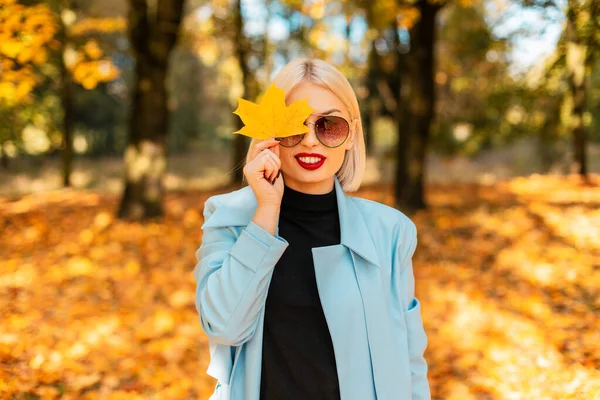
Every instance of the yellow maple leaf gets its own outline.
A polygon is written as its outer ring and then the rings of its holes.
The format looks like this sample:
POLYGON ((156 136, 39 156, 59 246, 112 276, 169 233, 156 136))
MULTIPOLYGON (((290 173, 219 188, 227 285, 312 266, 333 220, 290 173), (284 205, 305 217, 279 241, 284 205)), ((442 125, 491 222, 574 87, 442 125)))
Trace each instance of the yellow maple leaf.
POLYGON ((304 123, 306 118, 315 110, 308 105, 308 99, 297 100, 286 107, 284 92, 273 83, 267 90, 258 105, 242 98, 238 98, 238 107, 233 113, 239 116, 245 125, 238 131, 234 132, 258 139, 263 140, 275 137, 285 137, 308 132, 308 128, 304 123))

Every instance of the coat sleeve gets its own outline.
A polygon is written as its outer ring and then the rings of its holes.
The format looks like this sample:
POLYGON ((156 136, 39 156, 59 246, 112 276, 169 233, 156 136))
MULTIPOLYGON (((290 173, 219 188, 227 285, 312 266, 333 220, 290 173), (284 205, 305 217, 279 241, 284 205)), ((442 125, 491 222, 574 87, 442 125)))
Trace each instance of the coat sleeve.
MULTIPOLYGON (((238 237, 232 227, 214 226, 203 228, 202 242, 196 253, 197 263, 194 270, 194 277, 197 284, 195 302, 203 330, 212 342, 232 346, 238 346, 251 338, 256 328, 259 314, 265 302, 272 273, 276 264, 289 244, 286 240, 279 236, 274 236, 251 220, 238 237)), ((203 213, 206 222, 211 217, 219 203, 212 197, 206 201, 203 213)))
POLYGON ((412 400, 431 400, 429 383, 427 376, 428 366, 424 356, 428 341, 422 320, 420 302, 415 296, 415 282, 412 259, 417 245, 417 230, 415 224, 404 215, 403 220, 404 232, 401 237, 402 252, 399 248, 396 254, 395 267, 400 269, 396 274, 396 288, 401 291, 398 296, 401 300, 407 328, 408 345, 411 374, 411 380, 412 400))

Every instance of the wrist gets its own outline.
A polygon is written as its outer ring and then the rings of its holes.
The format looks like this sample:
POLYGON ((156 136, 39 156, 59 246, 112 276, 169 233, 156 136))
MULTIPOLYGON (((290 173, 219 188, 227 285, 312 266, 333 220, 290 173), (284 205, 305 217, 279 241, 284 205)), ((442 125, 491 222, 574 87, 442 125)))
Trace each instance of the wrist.
POLYGON ((257 208, 252 221, 267 231, 272 235, 275 235, 276 228, 278 223, 279 215, 279 206, 270 206, 262 205, 257 208))
POLYGON ((255 214, 256 215, 267 216, 278 216, 280 211, 280 205, 278 204, 259 204, 256 209, 255 214))

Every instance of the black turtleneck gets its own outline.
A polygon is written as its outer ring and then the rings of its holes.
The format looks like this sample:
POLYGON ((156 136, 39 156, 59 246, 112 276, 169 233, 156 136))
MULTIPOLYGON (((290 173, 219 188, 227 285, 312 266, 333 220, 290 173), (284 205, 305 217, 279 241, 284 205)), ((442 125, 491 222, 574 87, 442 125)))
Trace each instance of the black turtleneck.
POLYGON ((282 198, 279 222, 279 235, 288 241, 289 245, 275 266, 266 301, 265 312, 260 400, 340 400, 339 386, 332 342, 318 294, 311 248, 336 244, 340 244, 340 229, 335 188, 327 194, 308 194, 294 190, 286 186, 282 198))

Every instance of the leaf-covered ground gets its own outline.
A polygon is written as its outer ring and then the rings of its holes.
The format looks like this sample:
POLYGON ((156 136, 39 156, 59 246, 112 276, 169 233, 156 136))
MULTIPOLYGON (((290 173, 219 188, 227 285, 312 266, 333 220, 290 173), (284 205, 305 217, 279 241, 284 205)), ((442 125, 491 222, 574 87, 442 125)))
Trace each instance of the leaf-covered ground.
MULTIPOLYGON (((207 399, 215 383, 205 372, 209 355, 194 304, 195 285, 192 274, 201 235, 203 201, 212 193, 170 193, 166 200, 167 217, 145 225, 114 220, 117 197, 69 190, 27 196, 15 201, 0 200, 0 399, 207 399)), ((529 177, 489 186, 455 185, 428 187, 427 197, 432 209, 411 216, 418 228, 418 245, 414 260, 417 289, 430 345, 426 353, 433 399, 600 399, 600 176, 594 175, 595 186, 580 186, 577 178, 529 177)), ((390 204, 392 188, 383 186, 361 190, 357 195, 390 204)))

